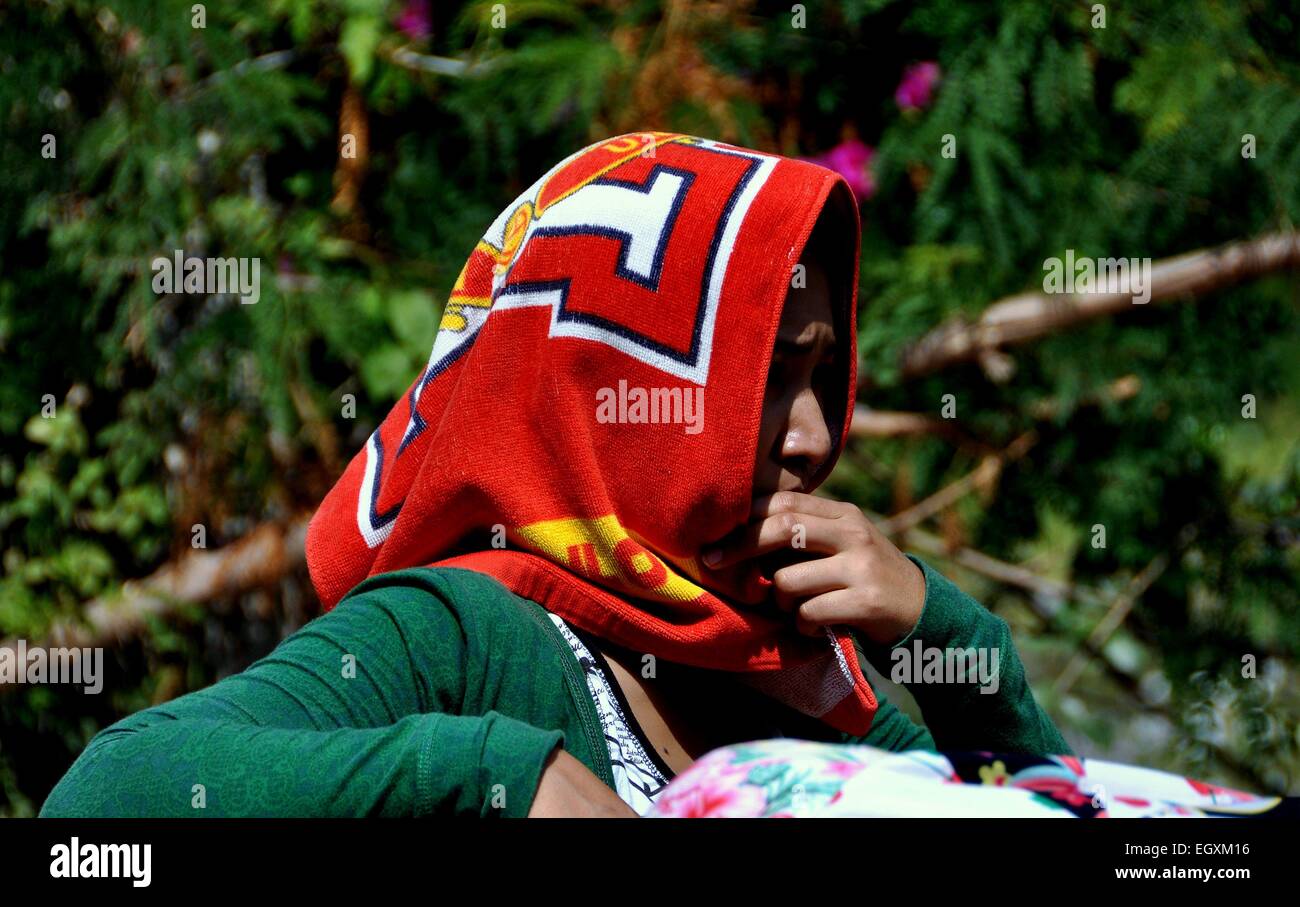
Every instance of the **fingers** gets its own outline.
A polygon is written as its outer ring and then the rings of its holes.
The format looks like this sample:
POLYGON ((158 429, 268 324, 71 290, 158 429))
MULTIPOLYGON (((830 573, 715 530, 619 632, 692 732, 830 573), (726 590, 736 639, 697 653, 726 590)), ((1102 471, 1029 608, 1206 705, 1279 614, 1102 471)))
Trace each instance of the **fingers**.
POLYGON ((795 614, 796 629, 802 634, 812 636, 825 632, 825 627, 834 624, 843 624, 851 622, 857 612, 856 593, 851 589, 837 589, 811 598, 801 604, 795 614))
POLYGON ((832 557, 803 562, 782 568, 773 574, 773 598, 782 611, 791 611, 803 600, 823 593, 845 588, 849 585, 848 579, 847 560, 844 555, 838 554, 832 557))
POLYGON ((783 491, 754 500, 751 510, 751 521, 781 513, 794 512, 833 519, 845 515, 852 506, 841 502, 793 491, 783 491))
POLYGON ((737 537, 723 543, 704 553, 703 560, 708 567, 715 570, 774 551, 791 548, 804 549, 830 554, 840 550, 837 544, 838 534, 834 519, 825 517, 787 511, 774 514, 746 525, 737 537))

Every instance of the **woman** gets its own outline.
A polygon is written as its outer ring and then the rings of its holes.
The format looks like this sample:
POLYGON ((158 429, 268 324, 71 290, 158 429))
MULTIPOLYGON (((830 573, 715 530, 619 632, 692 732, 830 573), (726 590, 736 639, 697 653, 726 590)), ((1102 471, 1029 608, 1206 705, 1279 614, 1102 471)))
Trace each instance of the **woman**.
POLYGON ((858 219, 852 196, 840 176, 814 165, 686 136, 654 133, 599 142, 561 162, 501 213, 471 254, 447 304, 428 365, 326 497, 310 528, 307 563, 326 612, 240 675, 124 719, 98 735, 50 795, 41 815, 383 815, 628 816, 647 813, 666 781, 712 748, 780 736, 901 750, 937 747, 1062 755, 1070 750, 1030 693, 1006 625, 921 561, 903 555, 853 506, 813 496, 845 444, 854 398, 858 219), (874 694, 860 667, 864 656, 890 675, 895 653, 919 647, 993 653, 994 677, 964 671, 927 683, 920 672, 904 677, 928 720, 927 732, 874 694))

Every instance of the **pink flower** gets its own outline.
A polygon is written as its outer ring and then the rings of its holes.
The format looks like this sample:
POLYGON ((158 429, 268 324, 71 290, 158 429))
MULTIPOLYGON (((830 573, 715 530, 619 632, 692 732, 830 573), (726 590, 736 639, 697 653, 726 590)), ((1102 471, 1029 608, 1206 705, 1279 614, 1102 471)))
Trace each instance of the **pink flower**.
POLYGON ((812 163, 834 170, 844 178, 860 202, 873 197, 876 188, 873 174, 870 167, 876 151, 853 137, 842 142, 824 154, 805 159, 812 163))
POLYGON ((1028 778, 1008 786, 1029 790, 1049 797, 1054 800, 1072 806, 1079 807, 1092 803, 1094 797, 1091 793, 1080 791, 1075 782, 1063 778, 1048 777, 1044 778, 1028 778))
POLYGON ((903 109, 923 109, 931 104, 933 91, 940 77, 940 68, 936 62, 926 61, 909 66, 905 69, 900 83, 895 92, 896 103, 903 109))
POLYGON ((1114 799, 1125 804, 1137 807, 1147 807, 1151 806, 1151 801, 1144 799, 1122 796, 1116 796, 1114 799))
POLYGON ((396 27, 407 36, 416 40, 428 37, 431 32, 431 19, 430 8, 428 0, 408 0, 396 20, 396 27))
POLYGON ((751 768, 750 764, 733 764, 731 750, 720 749, 704 757, 674 779, 657 799, 652 814, 661 817, 686 818, 722 817, 727 818, 753 818, 762 816, 767 802, 763 788, 745 783, 751 768))
POLYGON ((1212 798, 1216 801, 1225 800, 1236 802, 1244 802, 1254 799, 1254 795, 1240 791, 1199 781, 1189 778, 1185 778, 1186 782, 1200 795, 1212 798))
POLYGON ((827 764, 825 767, 826 772, 831 775, 845 780, 850 779, 867 767, 861 763, 850 761, 836 761, 827 764))
POLYGON ((766 804, 766 798, 761 787, 743 784, 737 778, 728 783, 718 783, 719 779, 705 779, 667 788, 657 801, 655 807, 655 814, 662 817, 685 818, 754 818, 762 815, 766 804))

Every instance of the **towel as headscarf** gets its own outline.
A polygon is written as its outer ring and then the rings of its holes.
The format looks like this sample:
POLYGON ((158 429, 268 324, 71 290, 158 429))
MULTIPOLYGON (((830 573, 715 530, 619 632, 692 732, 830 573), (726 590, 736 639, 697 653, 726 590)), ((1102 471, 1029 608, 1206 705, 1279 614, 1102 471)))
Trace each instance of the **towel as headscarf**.
POLYGON ((855 320, 859 221, 849 188, 838 174, 813 164, 680 134, 640 133, 597 142, 556 165, 501 212, 472 251, 451 292, 426 367, 349 465, 312 520, 306 546, 311 577, 327 610, 367 575, 431 564, 477 569, 592 634, 638 652, 698 667, 734 672, 762 692, 841 731, 864 734, 877 706, 848 631, 834 627, 815 639, 797 633, 788 617, 743 604, 735 572, 715 575, 699 562, 700 550, 748 520, 767 370, 786 293, 808 238, 823 212, 835 219, 843 253, 831 265, 843 357, 843 411, 829 412, 836 456, 847 438, 855 385, 855 320))

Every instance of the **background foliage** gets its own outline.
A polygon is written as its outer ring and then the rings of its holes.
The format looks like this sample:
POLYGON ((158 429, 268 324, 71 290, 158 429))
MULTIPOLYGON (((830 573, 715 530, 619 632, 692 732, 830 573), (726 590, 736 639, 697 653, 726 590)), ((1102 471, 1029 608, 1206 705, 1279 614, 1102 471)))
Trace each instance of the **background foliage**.
MULTIPOLYGON (((934 560, 1012 624, 1040 694, 1077 749, 1266 791, 1300 793, 1300 612, 1300 297, 1294 273, 1089 324, 1014 351, 1015 374, 996 383, 975 365, 903 382, 898 354, 937 323, 1041 283, 1043 258, 1064 253, 1160 257, 1293 226, 1300 215, 1300 7, 1292 0, 1144 0, 1107 4, 1101 29, 1089 4, 1035 0, 806 3, 806 28, 793 28, 790 3, 603 0, 504 3, 507 28, 492 27, 493 4, 310 0, 207 4, 205 28, 194 29, 192 3, 175 0, 23 0, 0 5, 0 634, 40 642, 51 624, 189 550, 196 523, 216 548, 262 524, 308 512, 425 361, 444 297, 475 240, 495 213, 551 164, 587 142, 624 131, 671 129, 807 157, 860 141, 874 148, 865 217, 860 346, 875 408, 932 413, 953 393, 969 444, 934 436, 858 441, 830 487, 875 512, 895 513, 974 469, 982 455, 1034 427, 1038 442, 981 494, 966 496, 931 525, 952 549, 964 545, 1098 594, 1053 601, 934 560), (261 257, 262 300, 153 294, 149 261, 180 247, 193 255, 261 257), (1170 561, 1081 678, 1059 696, 1052 685, 1118 593, 1161 554, 1170 561), (893 93, 906 66, 934 60, 943 74, 928 103, 900 106, 893 93), (1130 399, 1093 402, 1107 384, 1127 375, 1141 383, 1130 399), (341 133, 359 136, 358 159, 339 158, 341 133), (1242 394, 1258 398, 1258 419, 1242 419, 1242 394), (45 394, 57 399, 58 418, 40 418, 45 394), (1242 135, 1256 136, 1257 158, 1242 158, 1242 135), (1242 678, 1242 656, 1258 659, 1258 677, 1242 678), (342 417, 342 395, 355 395, 357 418, 342 417), (945 134, 957 139, 955 159, 938 154, 945 134), (41 156, 43 135, 56 136, 57 157, 41 156), (1095 524, 1107 527, 1106 548, 1090 544, 1095 524)), ((30 815, 87 739, 115 718, 239 670, 316 612, 302 571, 242 596, 186 606, 111 650, 104 696, 33 687, 0 694, 0 814, 30 815)))

